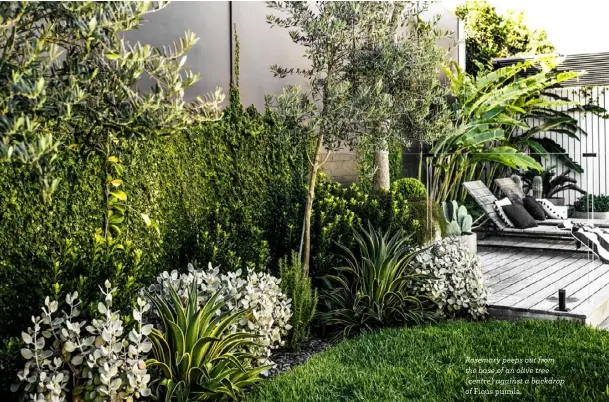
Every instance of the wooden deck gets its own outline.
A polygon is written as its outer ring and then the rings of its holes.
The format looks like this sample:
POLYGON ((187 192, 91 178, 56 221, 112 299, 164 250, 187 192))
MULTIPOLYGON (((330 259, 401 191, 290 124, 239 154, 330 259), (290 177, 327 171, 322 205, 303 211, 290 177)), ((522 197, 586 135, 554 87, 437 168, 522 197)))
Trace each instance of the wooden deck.
POLYGON ((514 319, 519 318, 562 319, 572 320, 594 326, 598 326, 609 317, 609 264, 603 264, 592 254, 582 249, 575 251, 574 241, 560 240, 537 240, 529 238, 522 239, 498 236, 480 240, 478 253, 483 263, 483 269, 489 293, 488 308, 491 315, 500 318, 514 319), (561 287, 566 290, 568 312, 558 312, 558 291, 561 287))

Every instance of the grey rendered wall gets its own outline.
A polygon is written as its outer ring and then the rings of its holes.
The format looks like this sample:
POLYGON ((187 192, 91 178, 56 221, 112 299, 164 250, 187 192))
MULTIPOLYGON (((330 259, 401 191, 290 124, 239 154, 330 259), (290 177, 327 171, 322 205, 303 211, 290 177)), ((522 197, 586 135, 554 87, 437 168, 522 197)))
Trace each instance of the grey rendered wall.
POLYGON ((146 16, 146 20, 140 29, 129 34, 127 39, 157 46, 169 45, 190 29, 200 38, 188 54, 187 64, 192 70, 201 73, 201 80, 188 91, 187 96, 203 95, 213 91, 218 87, 228 90, 230 79, 232 28, 231 23, 236 23, 241 45, 240 82, 242 101, 245 105, 253 104, 261 110, 264 106, 264 93, 277 93, 285 84, 300 84, 303 80, 299 77, 289 77, 281 80, 273 77, 269 69, 269 65, 276 64, 298 67, 306 65, 306 61, 302 56, 302 50, 292 42, 284 30, 270 28, 264 19, 269 11, 264 2, 232 2, 232 16, 230 1, 209 1, 181 2, 177 1, 171 3, 164 9, 146 16))
MULTIPOLYGON (((187 64, 192 70, 201 73, 201 80, 186 92, 187 97, 202 95, 214 91, 217 86, 227 91, 229 86, 232 54, 232 23, 236 23, 241 45, 240 64, 240 85, 242 101, 245 105, 253 104, 261 111, 264 107, 264 93, 277 93, 287 84, 301 85, 305 83, 301 77, 274 78, 269 69, 270 65, 277 64, 288 67, 307 67, 307 61, 303 56, 302 48, 292 43, 286 30, 270 27, 265 20, 265 16, 271 12, 262 1, 247 2, 241 1, 219 1, 181 2, 177 1, 170 4, 163 10, 146 16, 146 21, 140 29, 127 35, 127 39, 157 46, 169 45, 189 29, 197 34, 200 39, 188 54, 187 64)), ((429 16, 436 14, 441 14, 440 28, 454 32, 453 38, 444 39, 437 44, 451 49, 450 57, 464 63, 464 45, 456 46, 457 42, 463 37, 458 19, 439 3, 434 3, 428 12, 429 16)), ((357 165, 354 152, 343 150, 332 154, 324 166, 326 172, 340 182, 349 183, 357 181, 357 165)))
POLYGON ((228 88, 230 73, 230 49, 229 10, 227 2, 212 2, 171 2, 165 9, 146 15, 143 25, 136 31, 128 33, 127 40, 136 41, 156 46, 167 46, 178 40, 189 29, 195 33, 200 39, 189 52, 186 65, 196 72, 201 73, 201 80, 186 92, 187 97, 201 96, 214 91, 216 87, 228 88))

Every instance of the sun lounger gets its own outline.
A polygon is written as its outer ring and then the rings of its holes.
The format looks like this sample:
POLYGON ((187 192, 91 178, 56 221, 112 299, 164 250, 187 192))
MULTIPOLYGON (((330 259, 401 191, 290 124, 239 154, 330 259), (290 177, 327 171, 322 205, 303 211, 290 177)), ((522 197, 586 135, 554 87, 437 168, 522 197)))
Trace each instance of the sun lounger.
POLYGON ((494 202, 498 200, 489 189, 480 181, 464 182, 463 185, 465 189, 483 210, 486 215, 492 222, 498 231, 516 234, 526 234, 555 237, 564 237, 569 235, 569 232, 564 229, 560 229, 557 225, 563 221, 558 220, 554 226, 544 224, 537 227, 525 229, 511 228, 507 226, 494 209, 494 202))
POLYGON ((605 229, 584 225, 574 225, 571 232, 573 237, 577 240, 577 248, 579 248, 580 244, 583 245, 590 250, 605 264, 609 263, 609 232, 605 229))
MULTIPOLYGON (((504 195, 509 198, 512 203, 517 202, 517 199, 522 199, 526 197, 526 195, 513 179, 509 178, 503 178, 499 179, 495 179, 494 182, 497 184, 504 195)), ((553 208, 558 211, 566 217, 568 206, 558 206, 554 205, 553 208)))

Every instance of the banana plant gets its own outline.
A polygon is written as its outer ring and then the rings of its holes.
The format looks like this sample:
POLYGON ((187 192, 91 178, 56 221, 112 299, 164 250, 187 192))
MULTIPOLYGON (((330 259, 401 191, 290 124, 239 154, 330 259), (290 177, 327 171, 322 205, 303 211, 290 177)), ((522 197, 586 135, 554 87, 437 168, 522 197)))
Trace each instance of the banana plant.
MULTIPOLYGON (((480 179, 483 167, 487 167, 486 178, 491 181, 497 169, 503 167, 516 170, 520 169, 540 172, 544 169, 538 161, 542 158, 546 158, 549 152, 556 152, 560 146, 549 138, 537 138, 537 134, 550 131, 575 136, 583 132, 574 119, 564 112, 554 110, 557 106, 572 105, 575 109, 584 107, 546 91, 557 84, 578 76, 577 72, 555 72, 555 68, 562 60, 555 58, 540 58, 522 62, 474 77, 466 73, 453 63, 453 69, 445 68, 454 100, 452 105, 455 130, 452 134, 434 143, 428 161, 435 169, 432 184, 432 196, 437 201, 444 201, 450 198, 459 198, 461 181, 480 179), (534 67, 539 72, 523 77, 522 73, 534 67)), ((562 149, 562 158, 568 162, 569 156, 562 149)))
POLYGON ((164 332, 154 329, 148 334, 153 346, 152 350, 154 358, 147 361, 148 366, 159 368, 164 376, 157 384, 157 399, 169 402, 223 400, 237 400, 243 397, 243 389, 261 381, 260 375, 263 371, 268 370, 269 366, 252 367, 249 363, 258 357, 244 351, 250 346, 257 345, 255 340, 256 336, 245 332, 232 332, 231 328, 246 315, 248 311, 239 311, 217 314, 228 300, 218 300, 218 292, 199 306, 196 280, 191 287, 185 306, 173 286, 169 288, 168 300, 162 295, 148 295, 161 319, 164 332))
POLYGON ((512 130, 507 140, 517 148, 523 150, 530 150, 537 160, 547 160, 550 155, 554 155, 557 161, 561 163, 564 167, 576 173, 583 173, 583 169, 579 163, 574 160, 560 144, 548 136, 540 137, 540 133, 555 133, 579 141, 581 135, 587 135, 586 131, 579 124, 578 120, 569 114, 574 112, 589 113, 605 117, 607 110, 589 101, 583 104, 556 93, 545 90, 538 96, 521 99, 522 106, 526 113, 521 119, 528 125, 524 130, 512 130), (557 108, 566 108, 566 110, 557 110, 557 108))

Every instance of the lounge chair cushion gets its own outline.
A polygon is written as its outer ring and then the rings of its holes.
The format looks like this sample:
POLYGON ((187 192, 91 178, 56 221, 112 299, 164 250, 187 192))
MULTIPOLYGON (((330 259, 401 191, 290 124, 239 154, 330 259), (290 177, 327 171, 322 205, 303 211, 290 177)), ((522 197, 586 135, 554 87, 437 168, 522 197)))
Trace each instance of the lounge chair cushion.
POLYGON ((499 216, 506 226, 510 228, 514 228, 515 227, 514 223, 510 220, 503 210, 502 207, 507 205, 511 205, 511 201, 506 197, 499 200, 497 200, 493 202, 493 207, 495 211, 499 216))
POLYGON ((523 206, 527 211, 535 220, 540 221, 544 221, 546 218, 546 214, 542 206, 538 203, 534 197, 528 196, 523 199, 523 206))
POLYGON ((523 198, 525 198, 525 195, 521 188, 510 178, 506 178, 504 179, 496 179, 495 183, 500 186, 500 188, 504 195, 509 198, 512 204, 518 204, 523 205, 523 198))
POLYGON ((509 219, 512 221, 516 228, 523 229, 537 227, 537 224, 533 218, 526 210, 523 205, 517 204, 513 204, 509 205, 506 205, 502 207, 503 210, 509 219))
POLYGON ((543 208, 548 218, 553 219, 563 219, 563 220, 568 218, 567 213, 567 208, 560 208, 556 206, 546 199, 536 199, 543 208))

